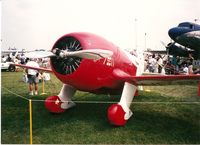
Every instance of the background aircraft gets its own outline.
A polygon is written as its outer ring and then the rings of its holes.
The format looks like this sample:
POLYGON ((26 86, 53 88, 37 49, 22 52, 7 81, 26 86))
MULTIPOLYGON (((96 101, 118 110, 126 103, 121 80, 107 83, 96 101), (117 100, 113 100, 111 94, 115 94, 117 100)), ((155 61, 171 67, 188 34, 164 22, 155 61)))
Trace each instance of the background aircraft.
POLYGON ((171 43, 173 42, 167 44, 167 46, 165 43, 161 41, 161 43, 165 46, 166 50, 167 51, 161 51, 163 50, 159 51, 160 50, 155 51, 151 51, 151 52, 161 54, 166 54, 175 56, 188 57, 190 53, 194 55, 195 53, 195 51, 187 48, 178 44, 178 45, 174 43, 171 43))
POLYGON ((169 75, 171 76, 162 75, 154 76, 156 75, 149 76, 151 75, 141 76, 144 69, 144 65, 143 54, 139 52, 131 53, 121 49, 110 42, 99 36, 89 33, 71 33, 63 36, 56 41, 51 51, 38 51, 27 53, 25 56, 35 58, 50 57, 51 66, 51 70, 43 68, 35 68, 30 66, 20 65, 16 65, 18 66, 46 71, 52 71, 61 82, 63 82, 63 87, 58 95, 48 97, 45 101, 45 106, 50 112, 57 113, 61 113, 75 105, 71 98, 72 98, 77 90, 85 91, 93 93, 114 94, 122 94, 119 103, 111 105, 108 109, 108 119, 112 125, 124 126, 133 113, 129 108, 134 96, 136 93, 138 85, 152 85, 173 84, 173 81, 185 83, 182 80, 200 81, 200 75, 169 75))
POLYGON ((7 55, 10 54, 15 55, 28 52, 30 52, 25 50, 26 49, 20 49, 13 47, 15 48, 10 48, 7 50, 1 50, 2 57, 3 55, 7 55))
POLYGON ((183 55, 183 56, 187 55, 188 56, 187 54, 192 53, 195 59, 200 59, 200 25, 194 23, 188 22, 182 22, 184 23, 180 23, 177 27, 171 28, 168 32, 168 33, 170 37, 174 42, 175 43, 169 43, 166 47, 169 52, 169 54, 176 55, 176 56, 179 55, 179 56, 183 55), (179 44, 183 46, 180 46, 176 45, 177 42, 179 44))

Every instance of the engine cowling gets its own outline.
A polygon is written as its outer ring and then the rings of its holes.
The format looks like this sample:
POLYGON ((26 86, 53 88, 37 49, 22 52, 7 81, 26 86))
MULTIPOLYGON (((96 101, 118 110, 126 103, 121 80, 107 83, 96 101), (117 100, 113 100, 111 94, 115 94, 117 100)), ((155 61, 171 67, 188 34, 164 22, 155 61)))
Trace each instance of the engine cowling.
POLYGON ((60 57, 57 55, 51 58, 51 66, 54 73, 57 77, 59 79, 65 84, 69 84, 80 90, 85 91, 95 91, 102 88, 116 89, 122 86, 122 82, 112 74, 115 68, 120 68, 126 72, 134 75, 136 70, 130 62, 126 55, 116 46, 112 43, 101 37, 90 33, 77 32, 73 33, 67 34, 58 39, 55 43, 52 49, 52 53, 54 49, 61 51, 66 50, 70 52, 75 52, 75 51, 96 49, 103 50, 108 50, 113 53, 112 57, 108 58, 103 58, 98 60, 94 60, 83 58, 68 56, 60 57))
MULTIPOLYGON (((62 57, 64 58, 58 57, 52 57, 51 60, 52 67, 56 70, 55 71, 63 75, 67 75, 71 74, 75 71, 77 70, 77 69, 80 65, 82 59, 78 57, 68 56, 70 57, 62 57)), ((66 50, 70 52, 82 50, 82 48, 81 44, 76 38, 68 36, 69 37, 63 37, 56 42, 53 48, 54 49, 56 48, 60 50, 66 50)))

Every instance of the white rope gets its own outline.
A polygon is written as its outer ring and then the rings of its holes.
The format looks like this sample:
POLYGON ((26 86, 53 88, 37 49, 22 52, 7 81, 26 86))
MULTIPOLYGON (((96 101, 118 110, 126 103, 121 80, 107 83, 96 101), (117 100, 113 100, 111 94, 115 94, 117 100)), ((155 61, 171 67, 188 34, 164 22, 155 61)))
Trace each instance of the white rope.
POLYGON ((15 93, 4 87, 1 87, 4 89, 8 92, 19 97, 28 101, 30 99, 27 99, 27 98, 15 93))
MULTIPOLYGON (((166 102, 156 101, 152 102, 152 101, 150 102, 129 102, 132 104, 200 104, 200 102, 184 102, 186 101, 182 102, 166 102)), ((120 103, 116 101, 61 101, 64 103, 66 102, 67 103, 71 102, 78 103, 93 104, 109 104, 120 103)), ((28 101, 31 100, 29 99, 27 99, 27 98, 15 93, 4 87, 1 87, 4 89, 8 92, 19 97, 28 101)), ((31 99, 34 102, 45 102, 45 100, 43 100, 31 99)), ((49 102, 56 102, 54 101, 50 101, 49 99, 49 102)))

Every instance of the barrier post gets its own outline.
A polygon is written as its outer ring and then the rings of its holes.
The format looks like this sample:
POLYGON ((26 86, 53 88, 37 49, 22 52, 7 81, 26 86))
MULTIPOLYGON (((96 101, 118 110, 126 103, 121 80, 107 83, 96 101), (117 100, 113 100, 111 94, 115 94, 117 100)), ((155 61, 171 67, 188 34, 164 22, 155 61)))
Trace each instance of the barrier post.
POLYGON ((44 87, 45 83, 44 85, 44 79, 43 77, 42 84, 42 91, 41 95, 47 94, 45 92, 45 87, 44 89, 45 85, 44 87))
POLYGON ((32 144, 32 101, 33 100, 29 99, 29 115, 30 119, 29 117, 30 121, 30 144, 32 144))

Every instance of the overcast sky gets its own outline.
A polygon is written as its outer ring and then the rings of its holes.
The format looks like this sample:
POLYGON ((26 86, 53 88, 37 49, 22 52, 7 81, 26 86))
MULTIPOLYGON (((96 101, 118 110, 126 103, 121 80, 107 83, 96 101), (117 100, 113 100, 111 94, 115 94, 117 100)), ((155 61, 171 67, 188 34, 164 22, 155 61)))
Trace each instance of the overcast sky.
POLYGON ((1 29, 2 49, 6 51, 9 47, 24 48, 28 50, 41 49, 45 49, 50 50, 57 39, 65 34, 73 32, 90 32, 102 36, 122 48, 136 48, 134 47, 145 48, 145 32, 146 34, 146 48, 156 49, 163 48, 159 41, 163 41, 168 44, 170 40, 168 34, 169 28, 176 26, 181 22, 186 21, 194 22, 194 19, 200 19, 200 0, 1 0, 2 10, 2 31, 1 29))

